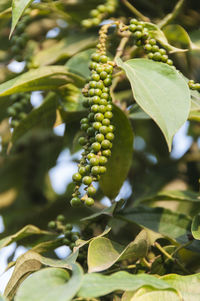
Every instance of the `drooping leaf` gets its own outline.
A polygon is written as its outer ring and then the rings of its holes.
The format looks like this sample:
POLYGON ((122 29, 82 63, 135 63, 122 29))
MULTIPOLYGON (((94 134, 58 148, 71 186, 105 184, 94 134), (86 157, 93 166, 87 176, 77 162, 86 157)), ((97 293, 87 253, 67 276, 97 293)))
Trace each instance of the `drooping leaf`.
POLYGON ((18 290, 15 299, 17 301, 36 301, 40 300, 47 301, 70 301, 76 294, 80 288, 82 283, 83 274, 82 270, 80 266, 76 264, 72 266, 72 270, 73 274, 69 280, 69 274, 66 270, 58 268, 47 268, 42 270, 35 273, 29 278, 24 281, 18 290))
POLYGON ((85 274, 83 278, 83 282, 80 291, 78 292, 78 296, 85 298, 100 297, 108 294, 114 291, 118 290, 127 291, 131 291, 136 290, 144 286, 148 286, 160 289, 173 289, 172 287, 162 280, 150 275, 144 274, 137 275, 133 275, 123 271, 107 276, 96 273, 85 274))
POLYGON ((140 258, 142 258, 146 256, 148 248, 148 239, 146 231, 142 231, 138 235, 133 242, 131 242, 125 249, 123 246, 116 243, 104 237, 97 238, 91 241, 89 245, 88 252, 88 261, 89 273, 94 272, 99 272, 105 270, 109 268, 118 261, 129 259, 133 262, 140 258))
POLYGON ((0 249, 6 246, 7 246, 13 242, 17 241, 23 238, 27 237, 31 235, 39 235, 44 234, 42 235, 47 235, 51 234, 51 233, 47 231, 41 230, 37 227, 33 225, 28 225, 16 233, 7 237, 6 237, 1 240, 0 241, 0 249))
POLYGON ((200 198, 199 193, 187 190, 167 190, 169 191, 162 190, 164 191, 160 191, 158 194, 146 197, 144 197, 146 198, 140 201, 145 202, 146 202, 154 200, 167 200, 174 201, 172 200, 180 201, 197 202, 197 203, 200 202, 200 198))
POLYGON ((198 215, 195 215, 192 221, 191 230, 192 234, 195 239, 200 240, 200 214, 196 214, 198 215))
MULTIPOLYGON (((130 209, 124 210, 123 214, 120 215, 121 218, 129 222, 138 224, 143 227, 148 228, 165 236, 177 241, 181 244, 184 244, 188 242, 188 235, 190 235, 191 219, 190 217, 183 214, 177 213, 167 209, 156 207, 158 208, 139 207, 130 209)), ((200 247, 200 242, 194 241, 189 247, 190 249, 198 252, 200 247)))
POLYGON ((60 41, 55 43, 55 44, 48 48, 40 51, 33 57, 32 61, 33 65, 38 67, 41 66, 49 65, 54 63, 61 59, 66 59, 74 55, 84 49, 85 49, 95 45, 96 39, 94 36, 83 34, 85 35, 79 34, 77 35, 73 35, 63 39, 60 41))
POLYGON ((132 293, 132 295, 129 300, 130 301, 161 301, 159 300, 166 301, 182 301, 181 296, 178 294, 170 290, 159 290, 151 288, 140 288, 136 293, 132 293))
POLYGON ((118 66, 124 70, 130 82, 134 96, 139 106, 158 124, 164 135, 168 145, 169 150, 171 150, 172 139, 175 134, 188 118, 190 107, 190 92, 187 84, 181 75, 176 70, 164 63, 160 63, 145 59, 134 59, 124 62, 119 59, 117 61, 118 66))
POLYGON ((101 177, 100 182, 100 186, 105 195, 112 199, 116 197, 123 183, 127 176, 132 161, 133 145, 133 132, 129 121, 124 113, 117 107, 113 105, 113 116, 112 123, 115 127, 115 132, 114 130, 115 137, 113 141, 112 154, 111 158, 109 158, 107 166, 106 165, 107 170, 105 174, 101 177))
POLYGON ((10 95, 14 93, 24 92, 28 91, 47 90, 52 90, 58 88, 58 87, 67 83, 74 83, 77 85, 83 85, 84 81, 81 77, 72 73, 68 72, 67 68, 63 66, 49 66, 47 67, 43 67, 36 69, 28 71, 4 83, 0 85, 0 96, 10 95))
POLYGON ((13 0, 12 3, 12 23, 10 35, 11 36, 20 18, 25 10, 33 1, 34 0, 13 0))

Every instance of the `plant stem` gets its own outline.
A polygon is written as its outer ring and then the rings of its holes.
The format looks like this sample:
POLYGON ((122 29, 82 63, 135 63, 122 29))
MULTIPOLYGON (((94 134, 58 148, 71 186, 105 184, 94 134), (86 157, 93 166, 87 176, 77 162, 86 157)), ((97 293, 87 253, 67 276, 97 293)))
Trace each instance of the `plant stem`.
POLYGON ((159 243, 155 242, 154 244, 156 248, 157 247, 159 249, 162 254, 163 254, 170 260, 175 264, 177 264, 182 271, 187 274, 191 274, 190 271, 187 270, 178 260, 174 258, 163 248, 162 247, 159 243))
POLYGON ((126 0, 122 0, 123 4, 136 16, 140 19, 145 22, 149 22, 150 20, 149 18, 145 16, 141 13, 131 4, 126 0))
POLYGON ((178 2, 171 13, 167 15, 166 16, 163 20, 158 23, 158 25, 161 29, 162 28, 170 23, 178 16, 182 9, 185 2, 185 0, 179 0, 178 2))
POLYGON ((151 264, 144 258, 142 258, 141 261, 148 269, 151 269, 151 264))

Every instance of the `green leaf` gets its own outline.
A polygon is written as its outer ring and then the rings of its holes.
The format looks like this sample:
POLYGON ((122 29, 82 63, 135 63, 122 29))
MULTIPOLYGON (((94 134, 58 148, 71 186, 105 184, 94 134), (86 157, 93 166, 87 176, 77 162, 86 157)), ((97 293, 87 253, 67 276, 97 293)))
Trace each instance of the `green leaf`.
MULTIPOLYGON (((167 275, 160 278, 176 289, 180 294, 182 298, 182 300, 191 301, 195 301, 199 300, 200 292, 200 273, 192 275, 184 276, 173 274, 167 275)), ((169 298, 167 301, 170 300, 169 298)), ((174 301, 173 298, 172 301, 174 301)))
POLYGON ((150 116, 145 113, 139 106, 138 104, 135 104, 130 108, 128 117, 131 119, 135 120, 142 119, 150 119, 150 116))
POLYGON ((122 110, 115 106, 113 106, 113 117, 112 122, 115 127, 115 132, 114 130, 115 137, 113 143, 112 151, 112 155, 108 162, 107 167, 106 165, 107 170, 105 174, 101 177, 100 182, 100 186, 102 190, 105 195, 112 199, 116 197, 122 185, 126 178, 131 165, 132 160, 133 146, 133 132, 129 121, 126 116, 122 111, 122 110))
MULTIPOLYGON (((126 209, 120 217, 128 222, 138 224, 143 227, 150 229, 172 239, 177 241, 181 244, 184 244, 188 242, 188 235, 190 235, 191 218, 183 214, 173 212, 167 209, 156 207, 158 208, 139 207, 130 209, 126 209)), ((195 250, 199 251, 200 244, 194 244, 194 241, 191 246, 195 250)))
POLYGON ((146 256, 148 248, 148 239, 146 231, 142 231, 138 235, 133 242, 132 242, 125 248, 117 243, 110 240, 104 237, 100 237, 92 240, 89 245, 88 252, 88 261, 89 273, 94 272, 99 272, 105 270, 109 268, 118 261, 129 259, 133 262, 140 258, 142 258, 146 256))
POLYGON ((130 301, 161 301, 159 300, 166 301, 182 301, 183 299, 176 293, 170 290, 157 290, 150 288, 140 288, 136 293, 132 293, 132 295, 129 300, 130 301))
POLYGON ((184 191, 178 190, 174 190, 164 191, 164 190, 157 193, 159 194, 154 195, 150 195, 144 199, 140 200, 143 202, 147 202, 157 200, 181 201, 192 202, 197 203, 195 202, 200 202, 200 198, 199 193, 187 190, 182 190, 184 191))
POLYGON ((41 230, 37 227, 32 225, 28 225, 16 233, 7 237, 6 237, 1 240, 0 241, 0 249, 14 242, 22 239, 31 235, 40 235, 42 234, 47 235, 51 234, 51 233, 47 231, 41 230))
POLYGON ((123 62, 119 58, 117 61, 118 66, 124 70, 130 82, 134 96, 139 106, 158 124, 164 135, 168 145, 169 150, 171 150, 172 139, 174 135, 184 123, 187 119, 189 114, 191 100, 190 99, 190 92, 187 84, 179 72, 166 64, 144 59, 134 59, 123 62))
POLYGON ((200 214, 198 214, 195 216, 194 217, 192 221, 191 230, 192 234, 195 239, 200 240, 200 214))
POLYGON ((83 85, 84 81, 82 78, 77 75, 68 72, 67 68, 63 66, 50 66, 46 67, 43 67, 26 72, 0 85, 0 96, 10 95, 10 94, 29 91, 42 90, 52 90, 58 88, 58 87, 67 83, 74 83, 77 85, 83 85))
POLYGON ((74 55, 84 49, 89 47, 94 46, 96 38, 90 34, 90 35, 83 34, 79 34, 77 35, 73 35, 56 42, 55 44, 47 48, 48 49, 41 50, 34 56, 32 60, 32 64, 35 66, 43 66, 53 64, 59 60, 62 59, 66 59, 74 55))
POLYGON ((12 23, 10 35, 11 36, 17 24, 17 23, 25 10, 33 1, 34 0, 13 0, 12 3, 12 23))
POLYGON ((86 274, 84 276, 82 285, 78 295, 79 296, 84 298, 97 297, 103 296, 117 290, 127 291, 131 291, 136 290, 144 286, 148 286, 160 289, 167 289, 172 287, 162 280, 150 275, 144 274, 137 275, 133 275, 123 271, 107 276, 96 273, 86 274))
POLYGON ((90 71, 88 66, 91 58, 92 53, 95 52, 95 49, 88 49, 88 50, 80 52, 71 58, 70 58, 66 64, 67 67, 70 72, 75 73, 82 76, 82 77, 87 78, 90 76, 90 71))
POLYGON ((32 275, 32 277, 26 279, 22 284, 18 290, 14 301, 36 301, 40 300, 45 301, 70 301, 75 296, 77 292, 80 288, 82 283, 83 274, 82 270, 80 266, 76 264, 73 267, 72 271, 73 273, 71 278, 69 280, 69 274, 66 270, 58 268, 47 268, 37 272, 32 275))
POLYGON ((183 49, 177 48, 169 44, 169 43, 165 35, 161 29, 156 25, 151 23, 145 22, 145 26, 148 30, 151 37, 156 39, 161 45, 171 53, 179 52, 183 52, 187 51, 187 49, 183 49))

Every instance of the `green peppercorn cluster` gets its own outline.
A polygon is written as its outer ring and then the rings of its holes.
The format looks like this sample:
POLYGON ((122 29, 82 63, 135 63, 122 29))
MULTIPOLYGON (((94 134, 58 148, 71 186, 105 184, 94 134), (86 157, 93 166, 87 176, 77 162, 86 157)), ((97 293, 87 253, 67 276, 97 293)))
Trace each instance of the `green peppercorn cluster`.
POLYGON ((97 8, 90 11, 90 16, 91 18, 83 20, 82 23, 83 26, 87 28, 91 28, 90 27, 99 25, 104 18, 109 14, 113 13, 116 9, 118 2, 117 0, 106 0, 106 2, 107 3, 98 5, 97 8))
POLYGON ((147 54, 149 59, 151 59, 155 61, 166 63, 171 66, 173 65, 173 61, 169 58, 165 49, 158 46, 156 40, 150 37, 149 31, 144 22, 140 21, 136 19, 131 19, 129 27, 129 30, 133 33, 133 37, 135 38, 137 47, 138 46, 143 46, 144 49, 147 54))
POLYGON ((53 220, 48 223, 48 227, 53 230, 57 232, 59 234, 63 234, 64 236, 62 240, 63 244, 63 245, 67 245, 72 251, 75 246, 75 242, 79 239, 80 234, 77 232, 72 231, 73 227, 72 224, 68 223, 65 223, 65 218, 64 216, 60 214, 60 216, 59 214, 54 222, 53 220))
POLYGON ((200 83, 195 83, 194 80, 189 80, 188 84, 190 89, 200 91, 200 83))
MULTIPOLYGON (((88 116, 80 120, 81 126, 81 130, 83 131, 84 135, 79 138, 79 142, 83 147, 84 150, 78 166, 78 172, 73 175, 73 180, 76 184, 75 190, 72 196, 71 205, 74 206, 78 206, 83 203, 88 206, 92 206, 94 203, 93 197, 96 191, 95 187, 92 184, 93 181, 98 181, 101 175, 106 172, 106 164, 111 154, 112 142, 114 138, 114 127, 111 123, 112 115, 112 99, 109 92, 109 87, 112 82, 113 63, 108 61, 108 57, 102 52, 100 51, 93 54, 91 58, 92 60, 89 66, 91 72, 91 76, 89 82, 83 90, 83 94, 87 97, 84 101, 83 105, 89 109, 88 116), (79 189, 82 183, 85 187, 86 193, 81 199, 79 189)), ((102 46, 104 50, 104 45, 102 45, 102 46)))
POLYGON ((22 19, 21 22, 19 22, 15 30, 15 32, 12 38, 11 39, 11 52, 14 59, 20 62, 24 60, 23 56, 23 52, 22 49, 25 49, 26 45, 28 41, 28 36, 25 32, 27 26, 31 19, 29 15, 25 15, 22 19))
POLYGON ((11 127, 15 128, 19 125, 20 121, 26 118, 27 116, 27 110, 29 109, 30 105, 30 95, 26 93, 18 93, 20 94, 15 94, 11 95, 11 99, 13 103, 7 110, 7 113, 10 118, 11 116, 11 127))

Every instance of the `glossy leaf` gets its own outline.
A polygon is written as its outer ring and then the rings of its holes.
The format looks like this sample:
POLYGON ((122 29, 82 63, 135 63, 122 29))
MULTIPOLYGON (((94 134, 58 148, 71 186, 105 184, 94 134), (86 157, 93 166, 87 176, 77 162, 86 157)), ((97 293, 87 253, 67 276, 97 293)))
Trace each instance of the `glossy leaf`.
POLYGON ((180 296, 176 293, 170 290, 157 290, 150 288, 143 288, 134 293, 133 293, 131 298, 128 300, 133 301, 161 301, 159 300, 166 301, 182 301, 181 296, 180 296))
POLYGON ((142 202, 146 202, 156 200, 165 200, 174 201, 172 200, 181 201, 192 202, 196 203, 200 202, 200 198, 199 193, 187 190, 174 190, 164 191, 165 190, 161 191, 157 194, 155 195, 149 196, 142 200, 142 202))
POLYGON ((132 161, 133 145, 133 132, 129 121, 124 113, 118 107, 114 106, 113 111, 113 117, 112 122, 115 127, 115 132, 114 130, 115 137, 113 141, 112 154, 111 159, 110 157, 106 167, 107 169, 106 173, 102 176, 100 182, 100 186, 102 190, 105 195, 112 199, 116 197, 123 183, 127 176, 132 161))
POLYGON ((172 285, 169 285, 165 282, 153 276, 147 274, 133 275, 127 272, 121 271, 108 276, 103 275, 96 273, 85 274, 83 280, 81 288, 78 294, 80 297, 87 298, 98 297, 106 295, 114 291, 118 290, 127 291, 131 291, 136 290, 144 286, 148 286, 160 289, 170 289, 172 285))
POLYGON ((118 261, 129 259, 133 262, 140 258, 142 258, 146 256, 148 248, 148 239, 146 231, 142 231, 135 239, 134 241, 129 244, 126 248, 104 237, 97 238, 91 241, 89 245, 88 252, 88 262, 89 272, 99 272, 105 270, 109 268, 118 261))
POLYGON ((29 278, 24 281, 18 290, 15 299, 17 301, 36 301, 40 300, 47 301, 70 301, 74 297, 81 286, 83 274, 82 270, 79 265, 73 265, 72 273, 73 273, 71 278, 69 280, 69 274, 66 270, 58 268, 47 268, 42 270, 35 273, 29 278))
POLYGON ((67 83, 74 83, 77 85, 81 85, 85 82, 82 78, 77 75, 68 72, 67 68, 63 66, 50 66, 48 67, 42 67, 38 69, 28 71, 4 83, 0 85, 0 96, 10 95, 14 93, 39 90, 52 90, 58 88, 58 87, 67 83))
POLYGON ((17 24, 17 23, 25 10, 33 1, 34 0, 13 0, 12 3, 12 25, 10 35, 11 36, 17 24))
POLYGON ((37 227, 33 225, 28 225, 16 233, 7 237, 6 237, 1 240, 0 241, 0 249, 6 246, 7 246, 13 242, 14 242, 29 236, 32 235, 42 235, 40 234, 46 235, 50 234, 50 232, 42 230, 41 230, 37 227))
POLYGON ((200 214, 198 214, 195 216, 194 217, 192 221, 191 231, 193 236, 195 239, 200 240, 200 214))
POLYGON ((158 124, 164 135, 168 145, 169 150, 171 150, 172 139, 175 134, 188 118, 190 107, 190 92, 187 84, 181 75, 176 70, 164 63, 160 63, 145 59, 134 59, 124 62, 119 59, 117 61, 118 66, 124 70, 130 82, 134 96, 139 106, 158 124))

